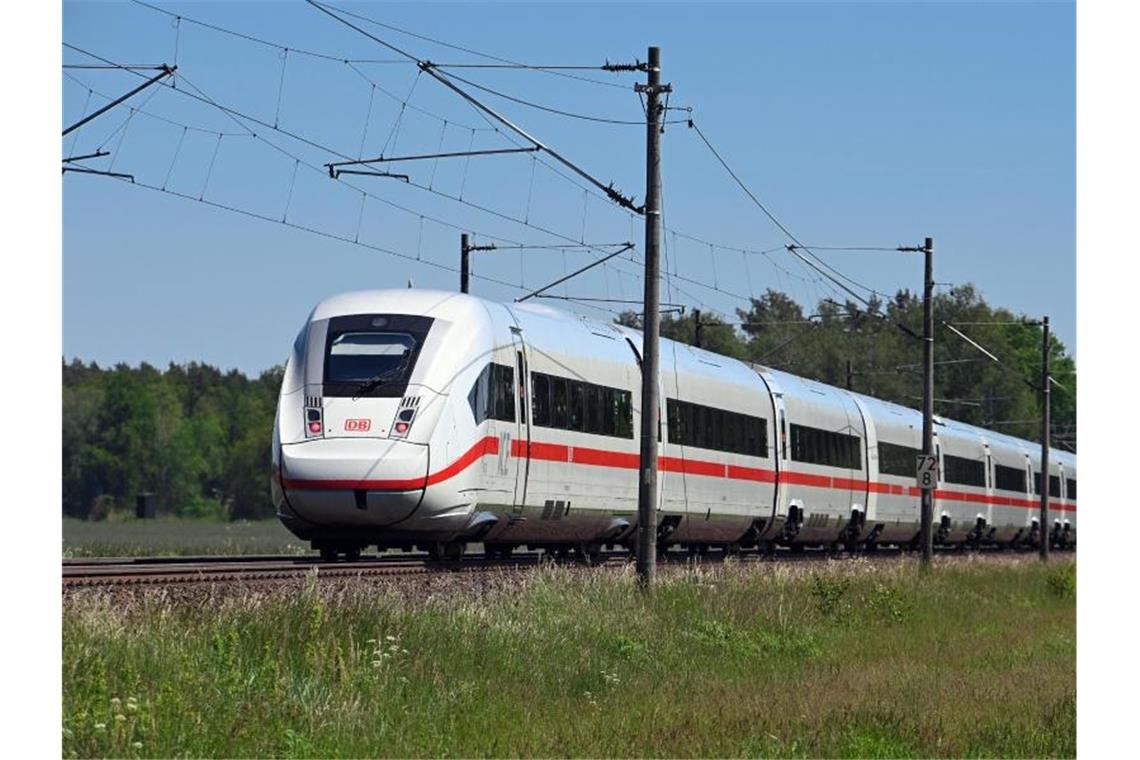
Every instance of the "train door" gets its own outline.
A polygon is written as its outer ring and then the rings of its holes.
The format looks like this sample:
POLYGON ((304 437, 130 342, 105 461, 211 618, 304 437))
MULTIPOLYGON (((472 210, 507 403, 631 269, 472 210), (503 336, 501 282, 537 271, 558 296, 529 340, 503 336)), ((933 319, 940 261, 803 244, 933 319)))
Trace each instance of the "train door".
POLYGON ((530 465, 530 456, 531 392, 529 367, 527 359, 527 348, 520 328, 512 326, 510 330, 512 341, 514 360, 515 392, 517 408, 515 417, 516 421, 514 435, 506 453, 513 469, 514 483, 514 493, 513 504, 516 511, 521 511, 525 505, 530 465))
MULTIPOLYGON (((1027 503, 1032 503, 1035 493, 1034 468, 1032 459, 1027 453, 1026 458, 1026 465, 1027 503)), ((1031 531, 1038 525, 1038 512, 1031 508, 1026 509, 1025 525, 1026 529, 1031 531)))
POLYGON ((787 417, 783 393, 774 379, 760 371, 757 373, 767 388, 772 406, 771 455, 776 475, 770 517, 767 522, 767 527, 784 523, 788 519, 789 509, 788 485, 781 476, 785 471, 789 460, 788 429, 787 417))
POLYGON ((864 468, 861 488, 853 487, 852 494, 853 509, 861 503, 863 517, 868 528, 877 521, 877 491, 870 487, 871 481, 878 481, 878 451, 877 432, 874 425, 873 418, 865 404, 854 394, 850 398, 860 415, 863 434, 863 462, 864 468))
POLYGON ((1065 467, 1063 462, 1058 462, 1058 486, 1057 493, 1055 497, 1051 494, 1051 504, 1055 502, 1056 506, 1051 508, 1051 517, 1058 539, 1063 531, 1063 527, 1067 520, 1067 503, 1065 487, 1066 475, 1065 467))
MULTIPOLYGON (((670 433, 668 415, 669 399, 681 398, 681 381, 677 368, 677 345, 672 343, 670 351, 660 353, 658 392, 658 485, 657 490, 658 532, 659 540, 666 542, 680 532, 683 536, 687 521, 690 497, 685 465, 687 453, 684 446, 676 442, 676 432, 670 433)), ((640 427, 636 434, 640 441, 640 427)), ((640 353, 638 357, 640 367, 640 353)))
POLYGON ((986 506, 981 515, 985 521, 985 525, 989 527, 994 527, 994 521, 993 507, 994 499, 994 471, 993 460, 990 446, 988 442, 984 444, 985 458, 985 480, 986 506))
MULTIPOLYGON (((944 510, 944 502, 940 495, 941 488, 945 481, 945 466, 943 460, 942 448, 936 429, 933 434, 933 443, 935 455, 937 462, 937 471, 936 486, 931 495, 932 530, 937 537, 940 525, 945 525, 947 531, 949 527, 950 514, 944 510)), ((921 525, 921 514, 922 494, 919 490, 918 497, 918 514, 919 518, 917 522, 921 525)))

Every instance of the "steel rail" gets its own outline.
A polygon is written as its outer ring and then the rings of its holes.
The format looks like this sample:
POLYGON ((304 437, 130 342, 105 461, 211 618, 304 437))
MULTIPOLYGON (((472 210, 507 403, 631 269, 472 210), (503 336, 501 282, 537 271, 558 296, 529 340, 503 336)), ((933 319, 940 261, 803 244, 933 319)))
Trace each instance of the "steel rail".
MULTIPOLYGON (((493 559, 477 556, 456 560, 432 560, 422 554, 365 556, 356 561, 327 561, 315 556, 278 555, 112 558, 67 558, 62 561, 62 584, 64 588, 139 586, 160 586, 186 584, 287 581, 314 577, 318 579, 361 579, 449 573, 481 573, 497 571, 527 571, 548 563, 578 565, 583 563, 567 553, 530 551, 519 553, 507 559, 493 559)), ((665 566, 686 567, 692 564, 720 564, 730 557, 740 563, 758 566, 775 562, 786 563, 833 561, 860 557, 874 561, 904 561, 910 556, 904 549, 883 547, 871 552, 837 552, 822 548, 796 553, 784 548, 772 554, 755 550, 732 554, 713 549, 706 552, 668 551, 660 559, 665 566)), ((995 548, 965 549, 939 546, 938 556, 949 560, 970 558, 979 554, 1018 558, 1027 552, 1008 552, 995 548)), ((611 569, 624 566, 634 559, 627 551, 604 552, 594 567, 611 569)))

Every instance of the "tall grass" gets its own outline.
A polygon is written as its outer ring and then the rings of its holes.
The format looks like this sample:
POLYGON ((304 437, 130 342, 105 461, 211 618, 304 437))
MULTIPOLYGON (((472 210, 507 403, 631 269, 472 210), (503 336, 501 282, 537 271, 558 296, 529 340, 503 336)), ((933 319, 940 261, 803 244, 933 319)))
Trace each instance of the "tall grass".
POLYGON ((1071 756, 1075 754, 1075 599, 1051 579, 1063 565, 1044 567, 1032 560, 946 564, 924 575, 912 563, 874 564, 864 562, 695 568, 666 572, 651 597, 637 594, 631 573, 559 568, 422 585, 335 584, 311 578, 303 584, 241 591, 226 586, 177 599, 164 592, 129 594, 81 591, 64 597, 64 756, 73 756, 745 756, 1071 756))

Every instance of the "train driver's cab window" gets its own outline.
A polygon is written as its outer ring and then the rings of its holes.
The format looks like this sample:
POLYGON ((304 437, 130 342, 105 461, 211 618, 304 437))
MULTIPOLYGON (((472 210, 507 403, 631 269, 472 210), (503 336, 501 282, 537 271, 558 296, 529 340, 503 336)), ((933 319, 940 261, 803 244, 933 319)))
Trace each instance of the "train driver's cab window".
POLYGON ((361 383, 380 377, 393 381, 400 381, 411 366, 409 360, 416 346, 415 338, 406 333, 384 332, 348 332, 336 335, 329 349, 325 383, 361 383))
POLYGON ((468 400, 476 425, 480 424, 487 419, 513 422, 515 418, 514 372, 512 367, 491 362, 483 370, 474 383, 468 395, 468 400))

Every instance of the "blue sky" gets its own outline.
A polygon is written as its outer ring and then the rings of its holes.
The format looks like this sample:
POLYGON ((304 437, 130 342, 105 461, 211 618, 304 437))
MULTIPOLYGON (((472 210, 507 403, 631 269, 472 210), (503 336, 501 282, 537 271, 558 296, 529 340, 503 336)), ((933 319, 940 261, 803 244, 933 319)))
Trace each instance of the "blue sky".
MULTIPOLYGON (((418 187, 390 179, 352 178, 340 183, 311 168, 346 155, 403 154, 511 146, 459 98, 406 63, 346 63, 296 53, 299 48, 352 60, 398 57, 304 3, 169 3, 161 7, 187 17, 181 21, 132 3, 65 2, 63 40, 120 63, 178 63, 181 92, 156 87, 129 101, 145 114, 117 108, 62 141, 65 155, 109 148, 113 156, 89 164, 135 175, 139 186, 95 176, 64 175, 64 354, 102 363, 200 360, 253 373, 281 361, 310 308, 328 294, 363 287, 456 287, 458 276, 422 262, 457 265, 459 227, 489 239, 544 245, 642 240, 641 228, 629 216, 525 155, 402 164, 418 187), (361 246, 215 208, 140 185, 149 185, 360 241, 361 246), (316 148, 183 95, 196 89, 215 102, 322 145, 316 148), (291 53, 219 33, 188 21, 204 21, 294 48, 291 53)), ((1067 3, 703 4, 336 4, 437 40, 536 64, 588 64, 644 58, 647 44, 662 46, 664 79, 674 85, 670 106, 692 107, 695 121, 751 188, 799 239, 813 245, 895 245, 935 237, 939 283, 975 283, 990 302, 1033 315, 1049 314, 1058 336, 1075 352, 1075 8, 1067 3)), ((749 254, 788 242, 731 182, 691 129, 671 124, 663 137, 665 214, 667 257, 678 278, 663 287, 663 299, 729 314, 769 286, 807 303, 836 294, 785 253, 749 254)), ((598 177, 641 199, 644 192, 644 129, 573 120, 480 93, 480 98, 598 177)), ((579 72, 619 88, 530 71, 466 69, 454 73, 520 98, 578 113, 631 121, 640 117, 633 75, 579 72)), ((476 254, 475 272, 508 284, 474 280, 474 293, 507 301, 593 259, 595 252, 543 249, 476 254)), ((851 278, 881 291, 920 287, 922 261, 901 254, 819 253, 851 278)), ((87 90, 119 95, 143 80, 124 72, 68 69, 61 82, 66 125, 105 102, 87 90)), ((555 290, 568 296, 639 298, 638 264, 620 260, 555 290)), ((413 54, 442 63, 481 62, 485 59, 356 21, 413 54)), ((92 61, 65 48, 66 64, 92 61)), ((608 319, 607 312, 553 302, 608 319)))

